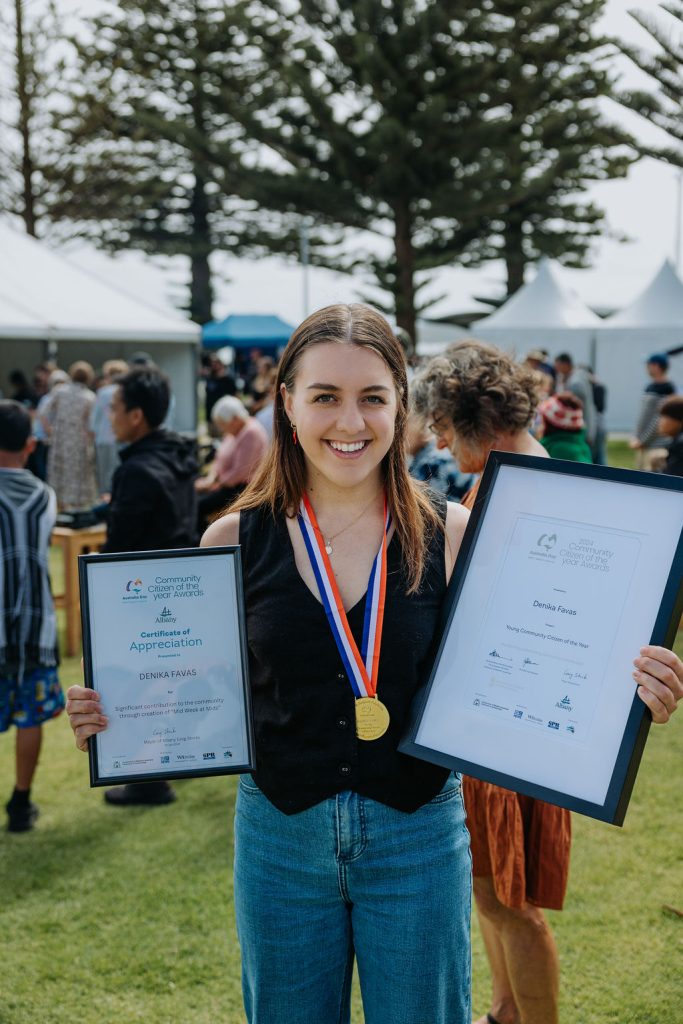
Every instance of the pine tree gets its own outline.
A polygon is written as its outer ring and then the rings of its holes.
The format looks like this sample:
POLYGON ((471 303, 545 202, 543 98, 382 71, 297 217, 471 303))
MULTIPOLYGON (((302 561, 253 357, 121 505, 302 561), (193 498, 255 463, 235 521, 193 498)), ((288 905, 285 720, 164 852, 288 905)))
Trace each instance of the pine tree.
POLYGON ((514 293, 523 283, 525 265, 546 255, 576 267, 585 266, 594 239, 603 230, 603 212, 584 196, 589 184, 625 175, 637 155, 630 135, 604 118, 595 101, 614 92, 608 61, 612 52, 607 40, 594 32, 594 26, 604 7, 604 0, 501 0, 493 0, 488 31, 500 70, 492 89, 494 101, 506 124, 499 148, 490 152, 501 200, 501 214, 491 222, 507 272, 507 295, 514 293))
POLYGON ((188 256, 191 267, 189 315, 200 324, 211 319, 213 294, 210 258, 215 249, 263 251, 261 224, 256 204, 235 197, 250 190, 248 159, 252 145, 229 111, 238 100, 241 88, 248 89, 258 68, 252 65, 245 45, 246 1, 227 3, 215 0, 122 0, 115 7, 91 19, 76 46, 77 57, 69 85, 69 108, 61 120, 70 142, 69 156, 55 168, 54 178, 62 199, 52 215, 76 225, 79 232, 112 250, 135 248, 153 254, 188 256), (221 68, 221 81, 230 80, 230 103, 224 90, 221 103, 210 102, 217 67, 221 68), (213 158, 213 149, 220 150, 220 167, 213 158))
POLYGON ((628 137, 599 117, 594 100, 609 93, 610 78, 597 59, 606 47, 590 30, 605 0, 486 0, 476 5, 463 0, 302 0, 279 0, 261 11, 258 22, 267 72, 264 87, 269 102, 259 109, 249 105, 238 115, 251 136, 276 153, 284 164, 273 168, 267 187, 271 203, 347 229, 368 230, 383 239, 385 251, 370 247, 342 257, 328 257, 330 267, 369 272, 375 284, 390 295, 398 324, 414 337, 416 316, 436 300, 420 301, 417 294, 431 281, 430 270, 449 263, 470 266, 501 255, 507 263, 510 292, 521 284, 526 261, 550 254, 575 265, 584 261, 603 214, 579 195, 590 182, 625 173, 629 162, 628 137))
POLYGON ((43 8, 27 7, 25 0, 14 0, 0 11, 0 53, 5 71, 2 84, 0 127, 2 134, 0 149, 0 210, 22 218, 27 233, 36 237, 47 220, 54 197, 48 181, 49 169, 58 157, 61 144, 60 134, 53 125, 59 82, 63 73, 63 63, 60 54, 61 28, 54 4, 49 3, 43 8))
POLYGON ((249 98, 237 115, 249 134, 280 160, 263 169, 256 197, 276 208, 310 216, 319 224, 370 232, 382 239, 383 253, 370 246, 351 253, 318 254, 317 261, 341 270, 369 272, 375 284, 390 294, 398 325, 414 337, 416 315, 430 303, 416 299, 433 268, 455 262, 468 266, 489 255, 488 236, 495 173, 486 159, 486 142, 500 137, 501 127, 485 120, 494 61, 481 43, 484 18, 480 11, 462 0, 300 0, 294 10, 289 0, 276 0, 252 14, 252 31, 258 35, 265 71, 260 84, 265 103, 249 98))
POLYGON ((643 90, 623 91, 619 97, 621 102, 644 117, 667 134, 671 141, 671 145, 655 146, 638 145, 642 154, 665 160, 679 167, 683 167, 683 30, 683 0, 669 0, 658 5, 656 12, 637 9, 629 12, 642 28, 647 31, 657 46, 654 52, 628 44, 621 40, 617 41, 618 46, 641 70, 651 77, 656 91, 643 90))

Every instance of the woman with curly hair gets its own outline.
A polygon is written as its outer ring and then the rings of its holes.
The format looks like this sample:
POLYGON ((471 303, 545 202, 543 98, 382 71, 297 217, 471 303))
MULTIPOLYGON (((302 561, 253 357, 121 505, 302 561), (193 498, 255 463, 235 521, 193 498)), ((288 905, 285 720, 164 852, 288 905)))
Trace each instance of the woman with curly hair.
MULTIPOLYGON (((481 473, 492 449, 526 455, 547 456, 547 452, 529 431, 539 400, 539 386, 536 373, 527 367, 516 364, 507 354, 496 348, 474 340, 466 340, 450 346, 443 355, 432 359, 413 384, 413 401, 416 409, 429 424, 429 429, 446 443, 464 473, 481 473)), ((463 499, 463 504, 470 509, 474 506, 478 486, 476 484, 463 499)))
MULTIPOLYGON (((541 908, 561 909, 567 884, 571 831, 569 811, 469 777, 463 779, 463 792, 471 841, 474 892, 480 924, 492 973, 493 991, 491 1010, 476 1024, 558 1024, 559 966, 554 938, 541 908)), ((433 359, 414 383, 413 401, 434 432, 446 441, 464 472, 481 473, 491 449, 547 458, 548 453, 529 431, 538 403, 538 385, 534 373, 494 347, 468 340, 449 347, 443 356, 433 359)), ((462 500, 465 507, 474 508, 478 487, 477 483, 462 500)))

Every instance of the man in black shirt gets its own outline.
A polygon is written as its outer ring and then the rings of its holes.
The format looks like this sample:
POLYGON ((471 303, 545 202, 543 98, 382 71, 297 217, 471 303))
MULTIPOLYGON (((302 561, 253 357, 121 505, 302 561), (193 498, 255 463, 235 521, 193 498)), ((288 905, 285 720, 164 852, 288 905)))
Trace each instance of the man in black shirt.
MULTIPOLYGON (((191 547, 196 543, 196 500, 194 482, 198 469, 193 442, 161 428, 170 404, 170 389, 167 377, 155 366, 140 366, 134 368, 119 380, 111 402, 110 417, 113 431, 118 442, 127 445, 120 453, 121 463, 113 475, 111 500, 107 514, 107 540, 103 550, 109 552, 122 552, 191 547)), ((168 783, 161 781, 115 787, 105 792, 105 801, 118 805, 168 803, 175 799, 175 793, 168 783)))

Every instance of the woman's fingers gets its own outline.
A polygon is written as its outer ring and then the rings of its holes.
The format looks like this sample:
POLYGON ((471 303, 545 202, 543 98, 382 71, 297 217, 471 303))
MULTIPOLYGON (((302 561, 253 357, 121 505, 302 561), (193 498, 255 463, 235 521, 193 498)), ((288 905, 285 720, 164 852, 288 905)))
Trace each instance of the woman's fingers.
POLYGON ((67 695, 66 710, 75 738, 77 747, 81 750, 87 750, 87 741, 90 736, 102 731, 107 727, 108 719, 103 713, 98 692, 89 688, 75 685, 68 688, 67 695))
POLYGON ((108 719, 100 713, 85 712, 70 714, 70 720, 71 726, 74 731, 81 726, 94 726, 98 732, 103 730, 108 725, 108 719))
POLYGON ((77 747, 82 751, 87 751, 88 747, 88 741, 89 737, 103 730, 103 726, 99 726, 92 724, 86 724, 78 726, 72 726, 77 747))
POLYGON ((664 724, 669 721, 672 713, 666 705, 650 690, 643 686, 639 686, 637 691, 639 696, 651 711, 652 719, 655 724, 664 724))
POLYGON ((66 711, 70 718, 75 713, 102 712, 99 694, 95 691, 81 686, 72 686, 67 691, 66 711))
POLYGON ((103 716, 103 710, 101 704, 95 701, 77 700, 68 700, 66 707, 67 714, 70 720, 75 716, 84 715, 99 716, 103 716))
POLYGON ((78 685, 71 685, 67 691, 67 699, 88 699, 99 700, 100 698, 98 693, 92 689, 78 685))
POLYGON ((653 721, 658 724, 666 723, 676 709, 678 703, 683 697, 683 661, 673 652, 658 646, 649 645, 642 648, 639 657, 634 660, 635 669, 633 676, 639 686, 638 694, 652 712, 653 721))

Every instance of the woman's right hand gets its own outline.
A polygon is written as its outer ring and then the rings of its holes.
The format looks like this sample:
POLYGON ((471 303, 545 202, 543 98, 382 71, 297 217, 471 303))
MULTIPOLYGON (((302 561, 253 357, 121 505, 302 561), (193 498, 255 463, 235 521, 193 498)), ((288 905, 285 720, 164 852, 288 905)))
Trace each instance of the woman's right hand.
POLYGON ((66 710, 78 749, 87 751, 89 737, 104 730, 108 723, 107 717, 103 714, 99 695, 96 691, 75 684, 68 689, 67 696, 66 710))

